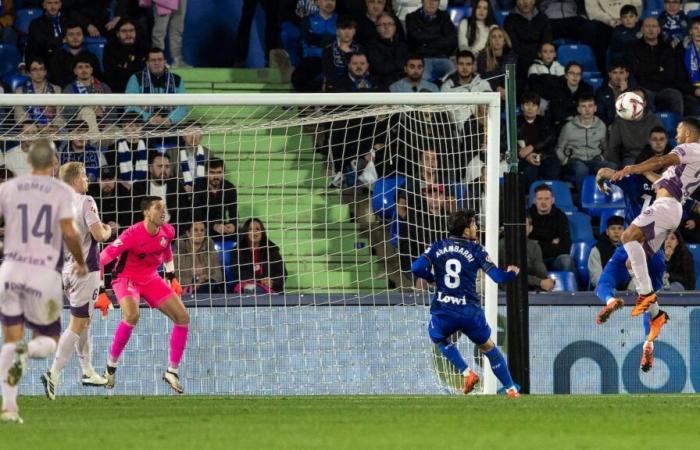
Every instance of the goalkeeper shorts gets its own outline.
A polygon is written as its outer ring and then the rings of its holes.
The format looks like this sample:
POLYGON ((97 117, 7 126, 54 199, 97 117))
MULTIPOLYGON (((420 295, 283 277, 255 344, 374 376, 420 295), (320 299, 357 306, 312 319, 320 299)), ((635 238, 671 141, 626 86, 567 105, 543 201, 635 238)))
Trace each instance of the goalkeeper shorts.
POLYGON ((119 277, 112 282, 112 287, 119 303, 121 304, 122 299, 126 297, 131 297, 138 303, 142 297, 151 308, 157 309, 169 298, 176 295, 170 286, 160 276, 156 276, 143 280, 135 280, 123 277, 119 277))

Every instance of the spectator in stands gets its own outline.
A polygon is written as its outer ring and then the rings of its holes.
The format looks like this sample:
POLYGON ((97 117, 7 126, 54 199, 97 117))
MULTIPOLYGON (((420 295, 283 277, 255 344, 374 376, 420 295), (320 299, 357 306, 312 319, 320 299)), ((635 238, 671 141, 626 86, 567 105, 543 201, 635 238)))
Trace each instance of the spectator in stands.
POLYGON ((597 66, 601 71, 605 66, 607 48, 612 31, 609 26, 601 22, 589 20, 586 16, 585 2, 580 0, 540 0, 538 7, 550 20, 553 39, 567 39, 578 41, 591 47, 596 57, 597 66))
POLYGON ((210 157, 210 150, 201 144, 202 130, 200 124, 193 121, 185 122, 182 127, 186 132, 180 140, 180 145, 169 150, 169 156, 172 163, 177 165, 177 178, 181 180, 184 185, 184 190, 192 193, 195 181, 206 177, 206 164, 210 157))
POLYGON ((45 61, 49 61, 54 51, 58 49, 62 46, 65 32, 65 27, 69 20, 69 16, 61 13, 62 5, 61 0, 43 0, 42 4, 44 11, 43 15, 33 20, 29 26, 29 34, 27 44, 25 51, 25 61, 28 63, 30 59, 37 57, 41 58, 45 61))
POLYGON ((141 133, 143 125, 138 114, 133 112, 125 112, 120 119, 120 126, 122 127, 124 138, 117 140, 114 144, 114 151, 107 157, 109 166, 118 167, 118 173, 117 177, 121 185, 128 190, 132 190, 132 182, 146 179, 148 166, 148 152, 145 140, 141 138, 141 133), (116 161, 110 161, 110 158, 116 158, 116 161))
POLYGON ((550 97, 549 92, 552 86, 560 83, 565 73, 565 69, 556 59, 556 50, 554 46, 551 42, 544 42, 539 46, 538 58, 533 61, 527 72, 527 82, 531 89, 542 96, 550 97))
POLYGON ((292 75, 292 83, 297 92, 320 92, 322 85, 322 64, 321 60, 323 49, 336 40, 336 24, 338 15, 335 11, 336 7, 336 0, 317 0, 318 11, 304 18, 300 25, 302 48, 302 60, 292 75))
POLYGON ((134 218, 132 223, 136 222, 141 212, 140 203, 143 196, 157 196, 164 200, 166 213, 166 221, 175 227, 176 231, 180 234, 191 225, 191 211, 192 200, 190 194, 185 191, 182 182, 172 175, 170 159, 167 154, 151 153, 147 178, 139 180, 133 182, 132 193, 134 218))
POLYGON ((484 78, 489 80, 492 90, 500 93, 503 100, 505 97, 505 66, 508 64, 516 64, 517 60, 517 55, 513 52, 511 42, 507 33, 499 27, 493 25, 489 32, 487 43, 484 50, 477 57, 477 72, 484 78))
POLYGON ((0 2, 0 43, 15 45, 17 44, 17 35, 13 27, 15 19, 15 9, 12 0, 4 0, 0 2))
MULTIPOLYGON (((623 4, 623 8, 628 5, 633 7, 636 11, 642 7, 642 0, 585 0, 585 11, 588 17, 592 21, 596 21, 612 28, 618 26, 621 14, 620 5, 623 4)), ((599 67, 599 69, 603 69, 603 67, 599 67)))
POLYGON ((162 8, 160 3, 155 1, 153 10, 154 18, 154 24, 152 32, 152 46, 161 49, 165 49, 165 39, 167 33, 170 53, 173 59, 173 63, 172 67, 177 68, 191 67, 183 60, 182 49, 182 39, 184 28, 187 4, 188 0, 169 1, 170 5, 166 8, 162 8))
POLYGON ((67 124, 67 128, 73 136, 70 140, 63 141, 58 149, 59 161, 61 165, 74 161, 83 163, 89 180, 92 183, 99 179, 101 167, 108 165, 106 159, 103 153, 86 139, 86 135, 90 132, 87 122, 80 120, 73 120, 67 124))
MULTIPOLYGON (((127 85, 126 93, 150 94, 155 93, 166 94, 185 93, 184 81, 179 75, 172 73, 166 66, 164 51, 160 48, 152 48, 149 52, 146 66, 143 70, 132 75, 127 85)), ((169 107, 148 107, 130 106, 130 110, 138 112, 141 116, 143 121, 154 127, 169 127, 180 122, 187 115, 187 108, 183 106, 169 107)))
MULTIPOLYGON (((619 24, 613 30, 609 47, 609 61, 622 61, 626 55, 626 49, 642 37, 641 28, 641 24, 639 18, 638 8, 630 4, 625 4, 620 10, 620 15, 619 24)), ((608 70, 613 69, 609 65, 608 70)))
POLYGON ((505 19, 504 28, 511 40, 513 50, 518 56, 518 72, 519 79, 525 79, 529 67, 537 57, 543 43, 552 41, 552 31, 549 18, 535 7, 535 0, 517 0, 515 8, 511 12, 505 19))
POLYGON ((675 292, 690 291, 695 290, 695 271, 693 258, 688 249, 683 238, 678 230, 667 236, 664 245, 664 252, 666 263, 666 272, 664 275, 664 289, 670 291, 675 292))
POLYGON ((65 45, 61 48, 55 50, 49 62, 49 79, 56 84, 62 87, 67 85, 73 81, 74 77, 73 69, 75 60, 78 56, 83 56, 89 59, 95 74, 99 79, 101 76, 101 71, 99 62, 96 56, 84 47, 84 40, 83 31, 80 25, 76 22, 68 22, 65 27, 65 35, 64 39, 65 45))
POLYGON ((386 0, 365 0, 366 6, 366 13, 357 17, 357 26, 356 41, 366 49, 370 49, 373 42, 380 39, 386 39, 382 36, 382 27, 387 27, 384 25, 380 25, 379 21, 384 16, 388 16, 393 24, 392 40, 394 37, 398 40, 404 42, 405 38, 404 32, 397 17, 393 13, 386 11, 386 0))
MULTIPOLYGON (((548 277, 547 269, 543 260, 542 251, 538 242, 529 237, 533 229, 531 214, 527 214, 526 219, 526 236, 528 237, 526 241, 527 273, 528 288, 532 291, 541 291, 548 292, 553 290, 555 286, 555 280, 548 277)), ((505 239, 503 236, 499 241, 499 260, 501 263, 505 261, 506 249, 505 239)))
POLYGON ((28 162, 27 154, 31 145, 39 132, 39 129, 36 123, 30 120, 24 120, 21 124, 21 133, 17 136, 20 140, 19 144, 5 151, 4 155, 0 154, 3 158, 0 165, 11 171, 16 176, 25 175, 31 173, 32 169, 28 162))
MULTIPOLYGON (((64 87, 63 93, 76 94, 105 94, 112 93, 110 87, 93 76, 93 62, 91 57, 86 54, 80 54, 73 60, 73 70, 74 78, 73 82, 64 87)), ((90 128, 90 133, 96 136, 101 131, 98 123, 103 124, 108 115, 115 115, 107 112, 104 107, 97 106, 71 107, 63 107, 62 115, 67 119, 76 118, 86 121, 90 128)))
POLYGON ((593 89, 586 83, 582 79, 583 70, 581 64, 571 61, 565 67, 565 73, 563 78, 556 79, 550 86, 545 98, 549 101, 549 110, 552 121, 556 129, 561 129, 565 122, 572 119, 577 112, 578 104, 578 98, 583 97, 593 97, 593 89))
POLYGON ((202 210, 203 216, 209 228, 209 235, 213 237, 224 236, 232 236, 237 231, 237 192, 235 186, 229 181, 225 179, 224 170, 224 161, 218 158, 210 158, 207 163, 207 178, 197 178, 194 187, 194 205, 202 210))
POLYGON ((273 243, 268 237, 264 225, 259 218, 250 218, 244 224, 238 237, 238 244, 233 254, 233 272, 239 282, 234 288, 234 292, 244 294, 266 294, 283 293, 284 285, 287 272, 278 246, 273 243))
MULTIPOLYGON (((406 16, 410 13, 414 12, 419 9, 422 5, 422 0, 392 0, 391 3, 394 12, 404 27, 406 23, 406 16)), ((439 9, 445 11, 448 4, 448 0, 439 0, 439 9)))
POLYGON ((457 48, 457 32, 448 14, 438 9, 439 0, 422 0, 422 7, 406 16, 407 43, 411 52, 421 55, 424 59, 425 68, 423 76, 429 80, 438 80, 455 69, 450 59, 457 48))
POLYGON ((529 211, 532 221, 532 230, 528 237, 539 242, 544 261, 549 270, 558 271, 569 271, 574 272, 575 267, 570 254, 571 243, 568 219, 564 213, 554 205, 555 201, 551 187, 545 183, 535 187, 535 200, 529 211))
MULTIPOLYGON (((465 50, 457 52, 456 59, 456 71, 446 78, 441 86, 441 91, 446 92, 492 92, 490 84, 485 80, 483 80, 475 70, 475 57, 472 52, 465 50)), ((472 115, 477 111, 475 105, 455 112, 454 113, 454 121, 459 124, 463 124, 472 115)))
POLYGON ((621 60, 615 60, 610 63, 608 73, 609 79, 607 83, 599 88, 595 95, 597 110, 596 115, 607 125, 611 125, 616 117, 615 101, 620 94, 628 90, 631 82, 627 65, 621 60))
POLYGON ((150 42, 151 35, 151 31, 153 27, 153 16, 150 8, 141 6, 140 0, 117 0, 116 3, 113 17, 105 25, 105 30, 110 32, 119 30, 119 26, 127 17, 135 27, 139 42, 150 42))
POLYGON ((131 219, 131 193, 119 183, 117 183, 116 172, 110 167, 103 166, 100 171, 99 178, 94 182, 90 184, 88 193, 94 198, 101 215, 104 223, 108 224, 112 229, 112 239, 117 236, 121 228, 129 227, 132 224, 131 219))
MULTIPOLYGON (((47 79, 47 72, 45 62, 42 58, 33 57, 28 60, 29 79, 23 84, 17 87, 15 93, 32 94, 56 94, 61 93, 60 87, 50 83, 47 79)), ((16 106, 14 112, 16 122, 20 123, 27 119, 31 120, 41 127, 58 128, 60 124, 60 119, 57 114, 57 109, 53 106, 16 106)))
POLYGON ((105 34, 106 30, 106 25, 109 20, 109 17, 111 0, 63 0, 63 12, 79 21, 79 22, 91 37, 99 37, 105 34))
POLYGON ((700 97, 700 18, 696 17, 691 21, 690 30, 690 38, 684 52, 684 64, 690 83, 692 86, 693 94, 696 98, 700 97))
MULTIPOLYGON (((409 52, 407 44, 398 36, 398 20, 388 13, 382 13, 377 20, 376 25, 378 37, 371 42, 367 49, 368 56, 373 75, 377 77, 380 84, 386 88, 403 77, 404 73, 404 67, 409 57, 409 52)), ((371 1, 384 1, 382 0, 368 0, 371 1)))
POLYGON ((337 77, 344 77, 348 72, 348 63, 351 56, 360 50, 360 46, 354 39, 356 31, 356 24, 348 17, 341 17, 337 20, 336 29, 336 33, 337 39, 330 45, 323 50, 322 57, 322 70, 325 84, 327 89, 328 84, 333 84, 337 77))
POLYGON ((520 105, 522 113, 517 119, 517 132, 519 164, 519 171, 522 175, 525 187, 529 187, 533 182, 539 179, 550 180, 558 180, 561 169, 561 165, 554 150, 556 138, 546 118, 539 114, 540 98, 536 92, 525 92, 522 97, 520 105))
POLYGON ((631 72, 639 84, 645 91, 648 102, 659 110, 669 110, 681 117, 684 111, 683 94, 677 89, 678 85, 677 80, 678 70, 676 53, 670 45, 659 38, 660 28, 657 19, 653 17, 647 17, 643 22, 642 29, 643 37, 629 46, 627 56, 630 63, 631 72))
POLYGON ((496 24, 494 13, 490 1, 486 0, 475 0, 471 15, 462 19, 459 24, 458 29, 458 47, 460 51, 469 50, 476 56, 485 48, 487 41, 490 27, 496 24))
POLYGON ((661 126, 656 126, 649 131, 648 142, 642 151, 638 156, 634 164, 638 164, 650 158, 658 156, 662 156, 670 152, 670 149, 668 135, 665 129, 661 126))
MULTIPOLYGON (((638 120, 632 121, 623 119, 616 116, 609 130, 609 137, 605 155, 605 159, 622 167, 629 165, 634 164, 648 142, 648 138, 652 129, 663 126, 661 120, 650 109, 647 104, 642 115, 638 120)), ((632 91, 644 98, 644 91, 640 89, 632 91)))
MULTIPOLYGON (((327 87, 328 92, 374 92, 387 90, 370 74, 370 66, 368 60, 367 55, 359 50, 351 54, 349 57, 348 65, 343 74, 335 79, 327 87)), ((352 138, 348 137, 346 139, 350 140, 352 138)))
MULTIPOLYGON (((622 244, 621 237, 625 227, 623 217, 614 215, 610 217, 607 222, 605 232, 601 234, 597 242, 593 247, 590 252, 587 265, 589 272, 591 285, 595 288, 602 273, 603 269, 612 256, 617 247, 622 244)), ((620 289, 626 289, 628 283, 624 283, 617 288, 620 289)))
POLYGON ((103 57, 105 80, 115 93, 123 93, 125 90, 130 77, 134 74, 144 69, 148 55, 148 49, 137 38, 136 26, 133 21, 127 18, 122 18, 115 26, 116 31, 114 39, 110 39, 105 46, 103 57))
POLYGON ((664 10, 658 17, 658 21, 661 28, 661 37, 674 48, 683 43, 684 40, 688 34, 688 22, 686 14, 682 9, 682 0, 663 0, 664 10))
POLYGON ((596 109, 594 98, 590 95, 578 97, 578 115, 564 125, 559 135, 555 151, 562 165, 566 178, 574 184, 576 191, 580 194, 583 180, 586 176, 596 174, 601 167, 616 168, 616 164, 604 160, 603 156, 606 146, 606 125, 595 115, 596 109))
POLYGON ((174 257, 178 280, 180 280, 184 293, 194 294, 225 293, 224 278, 221 263, 217 254, 214 243, 207 235, 206 224, 202 221, 195 218, 190 227, 186 229, 184 237, 175 240, 174 257))
POLYGON ((388 87, 391 92, 438 92, 439 90, 437 86, 424 78, 424 60, 422 56, 415 54, 408 57, 404 68, 405 77, 395 82, 388 87))

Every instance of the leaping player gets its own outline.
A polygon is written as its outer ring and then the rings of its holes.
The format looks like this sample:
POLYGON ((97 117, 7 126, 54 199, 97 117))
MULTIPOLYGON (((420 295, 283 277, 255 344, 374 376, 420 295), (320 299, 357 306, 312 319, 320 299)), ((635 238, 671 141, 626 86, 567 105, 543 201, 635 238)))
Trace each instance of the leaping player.
POLYGON ((84 165, 79 162, 70 162, 60 167, 59 178, 73 189, 73 206, 76 212, 76 223, 82 248, 89 271, 87 276, 80 278, 73 275, 72 270, 76 260, 70 255, 66 255, 62 276, 64 291, 71 306, 70 322, 67 330, 60 337, 52 366, 41 378, 48 399, 54 400, 61 372, 75 350, 77 350, 82 371, 82 384, 89 386, 103 386, 108 381, 97 373, 92 365, 90 327, 91 317, 97 302, 102 302, 100 307, 104 315, 111 302, 100 295, 99 253, 96 243, 107 241, 111 235, 111 226, 102 223, 94 199, 86 194, 88 187, 88 180, 84 165))
POLYGON ((105 387, 111 389, 115 387, 117 363, 139 319, 139 303, 141 296, 151 308, 157 308, 175 323, 170 336, 169 365, 162 378, 179 394, 185 391, 179 379, 178 368, 185 349, 188 335, 189 316, 179 296, 183 290, 175 276, 171 243, 175 236, 174 228, 165 222, 166 212, 163 200, 156 196, 146 196, 140 204, 144 214, 144 220, 133 225, 123 232, 118 238, 101 252, 100 263, 101 268, 118 258, 113 271, 112 287, 122 309, 122 320, 116 329, 104 376, 107 380, 105 387), (164 263, 167 283, 156 272, 164 263))

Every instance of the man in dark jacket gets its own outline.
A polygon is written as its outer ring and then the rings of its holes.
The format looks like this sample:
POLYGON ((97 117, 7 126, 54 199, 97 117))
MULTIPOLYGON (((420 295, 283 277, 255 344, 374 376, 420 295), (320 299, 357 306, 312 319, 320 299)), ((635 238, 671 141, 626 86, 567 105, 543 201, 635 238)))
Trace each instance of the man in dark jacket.
POLYGON ((378 38, 371 43, 368 47, 368 56, 373 75, 377 77, 382 85, 387 87, 400 79, 404 77, 404 67, 409 57, 409 52, 407 44, 400 37, 397 30, 401 28, 400 23, 391 15, 387 13, 383 13, 377 21, 378 38))
POLYGON ((116 33, 116 38, 111 40, 106 44, 103 57, 104 71, 105 75, 104 80, 112 89, 116 93, 124 93, 130 76, 145 68, 148 49, 138 41, 135 24, 129 18, 122 18, 115 27, 116 33))
POLYGON ((542 95, 550 102, 549 105, 550 116, 555 127, 558 131, 566 121, 572 118, 576 115, 579 97, 593 97, 593 89, 586 83, 581 81, 583 70, 580 64, 573 62, 566 64, 564 77, 552 85, 547 95, 542 95))
MULTIPOLYGON (((617 247, 621 245, 621 237, 624 230, 624 218, 620 216, 611 216, 607 222, 605 232, 599 237, 598 241, 592 249, 589 255, 587 265, 590 275, 590 282, 593 287, 596 287, 603 269, 612 256, 617 247)), ((627 288, 629 279, 617 286, 617 289, 623 290, 627 288)))
POLYGON ((383 15, 389 15, 397 26, 395 31, 398 39, 405 42, 405 37, 403 28, 400 24, 399 19, 393 13, 385 12, 386 4, 386 0, 366 0, 365 4, 365 13, 358 15, 356 19, 357 25, 357 30, 356 39, 364 48, 368 48, 374 40, 378 39, 381 32, 381 26, 379 22, 383 15))
POLYGON ((611 125, 616 118, 615 102, 618 96, 632 86, 629 74, 629 69, 627 65, 624 61, 612 61, 608 66, 609 81, 598 89, 595 94, 595 100, 597 107, 596 115, 607 125, 611 125))
POLYGON ((237 232, 237 192, 235 186, 224 177, 224 161, 218 158, 210 158, 207 164, 207 178, 197 178, 194 185, 194 205, 201 210, 209 229, 209 237, 231 236, 237 232))
POLYGON ((540 184, 535 191, 535 201, 529 212, 532 218, 533 229, 529 237, 539 242, 545 263, 550 270, 557 271, 569 271, 574 272, 575 267, 570 254, 571 241, 568 220, 565 214, 554 205, 555 200, 551 187, 546 184, 540 184))
POLYGON ((111 0, 62 0, 63 5, 63 9, 66 13, 79 20, 81 24, 90 36, 96 37, 107 34, 105 26, 109 20, 109 13, 111 0))
POLYGON ((529 189, 530 184, 538 179, 553 180, 558 179, 561 169, 561 164, 554 151, 554 146, 556 142, 556 137, 547 119, 539 114, 540 96, 533 92, 525 92, 520 102, 522 114, 517 119, 517 137, 519 149, 519 171, 522 177, 524 186, 529 189))
POLYGON ((544 14, 539 12, 535 6, 535 0, 516 0, 516 6, 513 10, 506 18, 504 24, 504 28, 511 40, 513 50, 518 56, 518 78, 524 80, 530 65, 537 56, 540 45, 545 42, 552 42, 552 36, 551 26, 548 17, 544 14))
MULTIPOLYGON (((533 240, 530 236, 533 228, 531 215, 526 215, 526 236, 528 236, 526 245, 527 269, 527 273, 528 287, 530 291, 551 291, 555 286, 555 280, 548 277, 547 270, 542 257, 542 251, 537 241, 533 240)), ((501 266, 506 261, 505 238, 499 239, 499 261, 501 266)))
POLYGON ((93 69, 93 74, 97 79, 102 79, 102 73, 100 63, 95 55, 83 47, 84 41, 84 37, 82 27, 76 22, 68 22, 65 28, 65 45, 54 52, 49 63, 49 79, 55 84, 64 87, 72 82, 75 78, 73 70, 75 60, 79 55, 88 58, 93 69))
POLYGON ((61 13, 62 5, 61 0, 43 0, 44 14, 31 22, 29 26, 29 36, 25 52, 25 62, 34 57, 40 57, 46 61, 50 61, 53 52, 62 46, 65 33, 65 27, 68 20, 68 15, 61 13))
POLYGON ((454 67, 449 58, 453 55, 457 47, 457 32, 448 14, 438 9, 439 0, 422 0, 422 7, 406 16, 406 25, 409 50, 423 57, 425 61, 424 79, 436 80, 453 71, 454 67))

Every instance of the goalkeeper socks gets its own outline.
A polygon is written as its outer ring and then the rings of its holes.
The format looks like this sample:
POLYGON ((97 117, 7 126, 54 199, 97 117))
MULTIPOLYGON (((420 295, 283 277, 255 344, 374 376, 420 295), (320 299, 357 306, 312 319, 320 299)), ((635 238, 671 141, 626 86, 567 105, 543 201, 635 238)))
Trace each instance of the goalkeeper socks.
POLYGON ((80 333, 79 338, 75 345, 80 364, 83 374, 87 374, 90 375, 94 370, 91 357, 91 340, 90 327, 88 326, 80 333))
POLYGON ((59 340, 55 357, 51 367, 50 371, 53 376, 57 376, 62 371, 73 352, 80 337, 70 329, 67 329, 61 336, 59 340))
POLYGON ((645 336, 648 336, 650 332, 651 328, 651 313, 648 311, 643 314, 643 324, 644 328, 645 336))
POLYGON ((115 331, 113 342, 110 350, 109 357, 110 362, 113 362, 115 366, 118 360, 121 354, 128 342, 132 333, 134 326, 127 323, 126 321, 122 320, 115 331))
POLYGON ((185 350, 188 336, 188 324, 174 324, 170 337, 170 356, 169 360, 170 368, 178 369, 178 368, 185 350))
POLYGON ((0 379, 2 383, 2 411, 17 411, 16 396, 17 398, 17 386, 11 386, 6 382, 9 369, 14 361, 16 354, 15 350, 16 348, 16 343, 5 343, 0 350, 0 379))
POLYGON ((514 386, 514 383, 509 372, 506 361, 498 348, 494 346, 494 348, 488 352, 483 353, 488 358, 493 372, 505 388, 508 389, 514 386))
POLYGON ((27 346, 28 348, 28 357, 35 359, 42 359, 47 357, 56 350, 57 345, 55 340, 47 336, 38 336, 28 342, 27 346))
POLYGON ((449 342, 449 343, 441 342, 437 345, 443 355, 450 361, 459 372, 463 374, 466 370, 468 366, 466 362, 461 355, 457 347, 454 343, 449 342))
POLYGON ((636 241, 632 241, 624 244, 624 248, 628 255, 632 270, 635 276, 639 295, 648 295, 653 292, 652 286, 648 271, 646 257, 642 244, 636 241))

